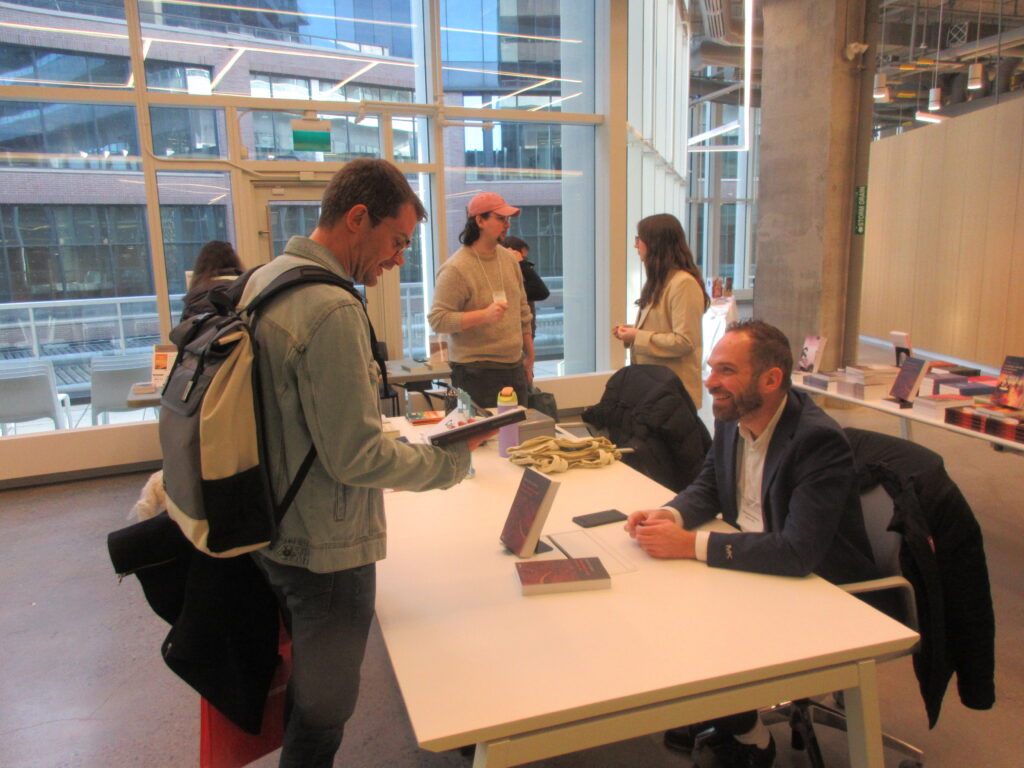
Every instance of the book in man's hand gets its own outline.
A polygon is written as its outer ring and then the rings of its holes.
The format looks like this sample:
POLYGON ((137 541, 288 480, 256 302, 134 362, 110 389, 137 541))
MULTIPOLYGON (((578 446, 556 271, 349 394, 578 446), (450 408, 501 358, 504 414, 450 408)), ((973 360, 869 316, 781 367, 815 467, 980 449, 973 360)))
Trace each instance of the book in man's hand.
MULTIPOLYGON (((500 537, 501 542, 512 552, 521 558, 532 557, 536 552, 536 547, 553 500, 559 486, 558 482, 530 468, 526 468, 524 472, 500 537)), ((506 412, 509 413, 525 413, 521 410, 506 412)))
POLYGON ((494 431, 504 426, 525 420, 527 414, 525 409, 516 409, 492 416, 481 418, 476 418, 463 424, 430 435, 429 440, 432 445, 439 446, 444 446, 448 445, 494 431))
POLYGON ((610 576, 598 557, 586 557, 546 560, 528 561, 515 563, 523 594, 528 595, 554 592, 577 591, 610 588, 611 584, 610 576))

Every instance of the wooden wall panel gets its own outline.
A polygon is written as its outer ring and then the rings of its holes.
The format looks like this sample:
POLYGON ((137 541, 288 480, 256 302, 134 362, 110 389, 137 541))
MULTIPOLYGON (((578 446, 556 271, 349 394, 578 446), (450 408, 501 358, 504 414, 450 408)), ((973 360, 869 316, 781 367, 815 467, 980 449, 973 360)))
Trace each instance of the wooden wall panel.
MULTIPOLYGON (((920 188, 918 205, 901 205, 901 216, 916 224, 914 242, 902 242, 900 254, 905 254, 911 268, 909 279, 915 288, 902 294, 912 305, 910 327, 900 329, 909 331, 915 346, 931 349, 945 349, 948 344, 948 308, 937 313, 936 308, 945 307, 954 295, 954 286, 949 285, 948 276, 952 271, 951 258, 955 261, 955 251, 950 241, 949 209, 954 196, 947 187, 953 176, 951 165, 945 157, 948 134, 941 125, 931 125, 913 132, 921 135, 914 147, 915 151, 923 153, 922 172, 914 175, 920 188)), ((905 273, 902 269, 897 274, 897 280, 903 283, 905 273)), ((955 241, 959 246, 959 229, 955 241)))
POLYGON ((1006 302, 1004 315, 1005 335, 1005 348, 1002 354, 1024 355, 1024 319, 1022 315, 1021 289, 1024 284, 1024 127, 1024 103, 1018 99, 1016 113, 1009 116, 1008 131, 1012 131, 1015 125, 1021 145, 1017 179, 1018 183, 1015 209, 1006 219, 1003 226, 1008 227, 1008 222, 1013 222, 1014 232, 1010 247, 1011 261, 1008 272, 1009 294, 1006 302))
POLYGON ((993 137, 988 153, 991 158, 989 192, 984 209, 972 208, 968 199, 965 216, 976 218, 983 231, 974 253, 973 272, 977 274, 976 284, 981 298, 974 327, 974 345, 977 361, 998 361, 1004 356, 1004 349, 1024 349, 1012 343, 1006 332, 1011 293, 1011 273, 1013 260, 1014 226, 1006 224, 1021 216, 1021 185, 1024 181, 1024 172, 1012 173, 1013 168, 1024 169, 1024 99, 1009 104, 1010 109, 986 110, 994 115, 993 137))
POLYGON ((860 332, 886 340, 892 329, 910 331, 916 347, 998 368, 1006 354, 1024 354, 1024 326, 1015 299, 1024 278, 1024 97, 993 107, 873 143, 869 172, 868 209, 860 332))
POLYGON ((982 110, 970 121, 952 121, 948 151, 964 162, 952 180, 954 187, 962 192, 956 217, 961 223, 956 256, 955 273, 960 276, 974 275, 974 279, 958 279, 953 283, 954 291, 949 314, 951 325, 948 349, 950 356, 962 358, 975 350, 976 332, 981 304, 983 281, 981 273, 986 235, 986 218, 993 179, 994 145, 997 111, 982 110))

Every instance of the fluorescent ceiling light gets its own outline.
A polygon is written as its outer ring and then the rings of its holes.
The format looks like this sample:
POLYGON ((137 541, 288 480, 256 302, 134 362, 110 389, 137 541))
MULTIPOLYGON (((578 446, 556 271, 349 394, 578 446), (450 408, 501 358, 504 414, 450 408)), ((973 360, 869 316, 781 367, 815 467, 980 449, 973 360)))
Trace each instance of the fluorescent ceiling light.
POLYGON ((915 115, 916 120, 923 122, 934 123, 940 123, 947 119, 945 116, 934 114, 926 111, 918 110, 915 115))

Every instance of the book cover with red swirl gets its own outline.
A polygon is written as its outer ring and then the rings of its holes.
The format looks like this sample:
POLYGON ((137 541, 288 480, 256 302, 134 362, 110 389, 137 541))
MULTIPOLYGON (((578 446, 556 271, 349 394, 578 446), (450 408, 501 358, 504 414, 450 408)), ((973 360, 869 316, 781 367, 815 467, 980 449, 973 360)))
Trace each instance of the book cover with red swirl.
POLYGON ((598 557, 574 558, 516 562, 516 569, 524 595, 553 592, 610 588, 611 577, 598 557))

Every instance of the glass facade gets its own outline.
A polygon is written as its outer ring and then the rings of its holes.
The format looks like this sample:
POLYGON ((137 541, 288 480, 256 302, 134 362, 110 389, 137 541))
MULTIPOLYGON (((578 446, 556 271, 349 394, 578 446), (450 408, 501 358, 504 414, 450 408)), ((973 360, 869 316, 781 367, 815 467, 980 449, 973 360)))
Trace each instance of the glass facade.
POLYGON ((595 58, 595 33, 607 10, 563 0, 440 0, 434 51, 424 24, 433 6, 425 0, 239 0, 183 4, 140 0, 140 28, 129 28, 124 5, 116 0, 27 0, 9 5, 11 22, 0 24, 0 361, 6 358, 51 357, 66 374, 59 385, 77 400, 88 401, 90 356, 131 353, 164 338, 178 315, 187 272, 202 244, 213 238, 233 241, 249 264, 281 250, 288 236, 314 228, 317 204, 286 200, 257 211, 250 202, 277 180, 323 184, 338 163, 358 157, 385 157, 400 163, 431 212, 429 221, 419 228, 393 288, 376 288, 370 303, 398 300, 399 333, 388 325, 388 343, 408 356, 425 353, 429 334, 425 321, 438 265, 456 246, 467 200, 479 191, 497 191, 523 210, 511 231, 531 243, 531 258, 553 295, 539 307, 538 350, 553 374, 594 371, 599 357, 595 327, 597 275, 608 269, 608 244, 599 241, 595 197, 605 194, 595 58), (327 147, 313 150, 295 146, 295 119, 324 121, 329 135, 327 147), (137 35, 132 50, 141 51, 144 66, 133 73, 128 38, 137 35), (63 87, 56 102, 45 93, 63 87))

